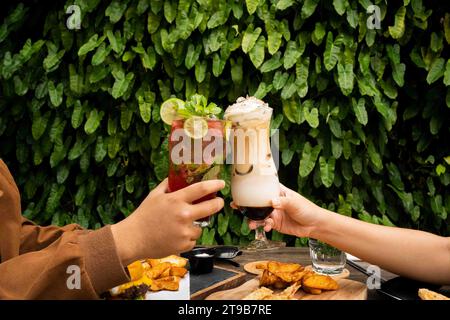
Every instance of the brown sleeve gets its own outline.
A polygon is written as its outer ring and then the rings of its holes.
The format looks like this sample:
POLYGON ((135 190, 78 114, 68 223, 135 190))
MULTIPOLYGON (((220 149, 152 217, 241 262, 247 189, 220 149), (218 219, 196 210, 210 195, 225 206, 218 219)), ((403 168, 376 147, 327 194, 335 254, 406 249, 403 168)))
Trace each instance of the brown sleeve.
POLYGON ((20 244, 20 254, 43 249, 55 241, 65 232, 79 230, 83 230, 80 226, 76 224, 72 224, 61 227, 56 226, 52 225, 43 227, 37 225, 31 221, 26 219, 22 217, 21 225, 20 244))
POLYGON ((99 294, 117 285, 130 281, 118 257, 110 226, 92 232, 74 231, 66 231, 55 241, 44 249, 20 255, 0 264, 0 299, 94 299, 99 298, 99 294), (76 281, 79 274, 79 282, 76 281))

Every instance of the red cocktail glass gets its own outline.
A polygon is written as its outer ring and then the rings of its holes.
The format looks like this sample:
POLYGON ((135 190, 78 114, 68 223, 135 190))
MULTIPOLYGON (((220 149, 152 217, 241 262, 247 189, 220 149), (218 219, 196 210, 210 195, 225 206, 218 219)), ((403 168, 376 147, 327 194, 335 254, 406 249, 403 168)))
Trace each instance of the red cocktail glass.
MULTIPOLYGON (((184 120, 175 120, 172 122, 171 131, 169 138, 169 157, 170 163, 168 180, 170 192, 176 191, 195 183, 206 180, 219 179, 223 165, 225 161, 225 143, 224 139, 225 135, 225 127, 226 121, 213 119, 202 118, 198 118, 199 123, 197 127, 200 127, 195 134, 189 134, 189 130, 184 123, 190 119, 184 120), (203 133, 199 134, 198 130, 203 130, 203 133)), ((194 223, 204 228, 210 224, 210 217, 207 217, 194 223)), ((216 196, 216 193, 212 193, 194 201, 193 204, 212 199, 216 196)))

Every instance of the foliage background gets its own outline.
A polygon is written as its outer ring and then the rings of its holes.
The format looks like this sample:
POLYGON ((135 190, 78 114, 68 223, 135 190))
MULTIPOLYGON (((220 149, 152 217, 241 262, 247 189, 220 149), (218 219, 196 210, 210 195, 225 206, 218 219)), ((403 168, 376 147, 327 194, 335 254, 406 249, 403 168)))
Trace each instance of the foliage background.
MULTIPOLYGON (((449 135, 450 103, 450 67, 448 45, 450 41, 450 13, 443 1, 374 1, 381 8, 381 30, 367 30, 369 0, 246 0, 123 0, 56 1, 50 8, 31 0, 23 4, 3 0, 0 18, 0 155, 12 169, 21 191, 24 215, 40 224, 65 224, 74 222, 93 229, 119 220, 131 213, 144 197, 167 173, 167 127, 159 119, 159 104, 172 95, 183 99, 198 91, 224 108, 241 95, 250 94, 267 100, 275 111, 272 127, 280 129, 281 164, 280 177, 282 182, 323 206, 369 222, 428 230, 443 235, 450 235, 449 211, 450 153, 449 135), (81 30, 68 30, 66 8, 72 4, 80 5, 82 17, 81 30)), ((242 218, 227 208, 214 219, 214 227, 204 231, 201 243, 243 244, 253 237, 242 218)), ((272 232, 272 239, 284 239, 291 245, 301 245, 305 239, 295 239, 272 232)), ((229 202, 228 187, 223 193, 229 202)))

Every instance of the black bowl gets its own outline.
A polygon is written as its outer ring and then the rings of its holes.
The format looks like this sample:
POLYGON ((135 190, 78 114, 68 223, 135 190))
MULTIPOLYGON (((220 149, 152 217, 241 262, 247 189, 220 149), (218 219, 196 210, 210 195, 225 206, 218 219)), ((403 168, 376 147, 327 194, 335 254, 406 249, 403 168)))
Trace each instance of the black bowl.
POLYGON ((195 248, 188 252, 182 254, 183 257, 188 258, 190 267, 190 272, 193 274, 204 274, 212 272, 214 264, 215 248, 195 248))

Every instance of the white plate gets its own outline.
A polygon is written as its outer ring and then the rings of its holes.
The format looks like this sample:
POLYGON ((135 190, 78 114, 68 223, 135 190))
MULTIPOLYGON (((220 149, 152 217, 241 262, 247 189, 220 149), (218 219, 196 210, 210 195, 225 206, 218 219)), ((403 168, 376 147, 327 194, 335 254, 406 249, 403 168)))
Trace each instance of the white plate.
POLYGON ((190 282, 189 271, 180 281, 179 287, 179 291, 170 291, 166 290, 155 292, 150 291, 146 293, 145 300, 190 300, 190 282))

